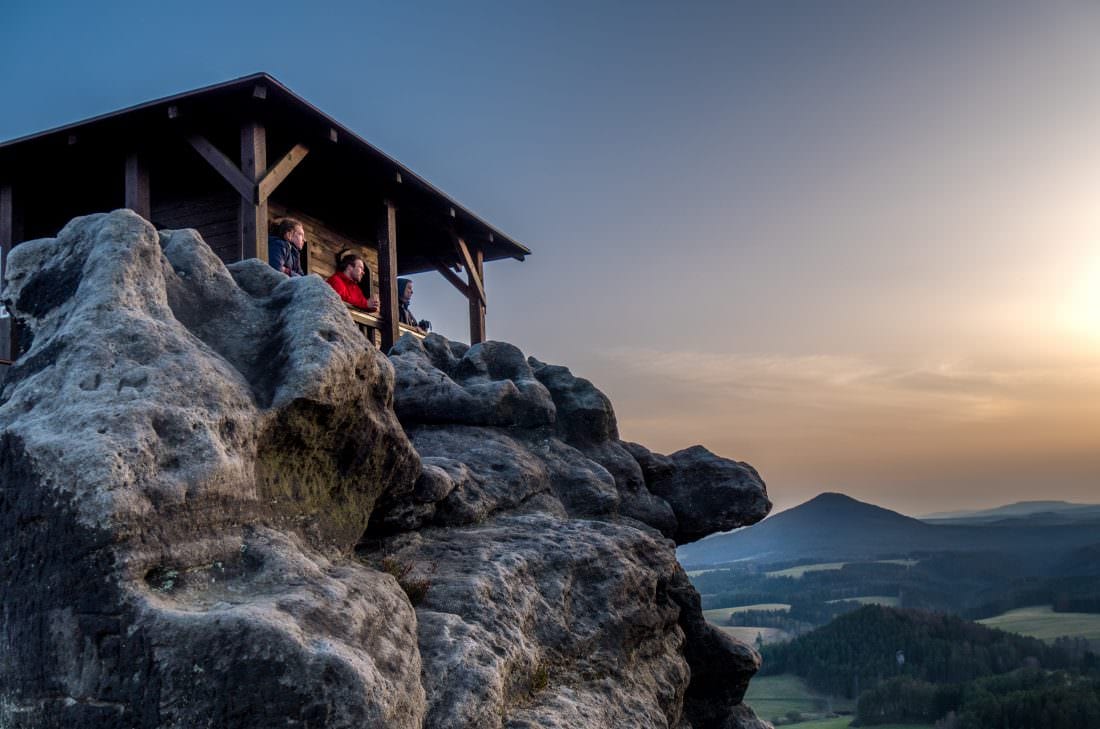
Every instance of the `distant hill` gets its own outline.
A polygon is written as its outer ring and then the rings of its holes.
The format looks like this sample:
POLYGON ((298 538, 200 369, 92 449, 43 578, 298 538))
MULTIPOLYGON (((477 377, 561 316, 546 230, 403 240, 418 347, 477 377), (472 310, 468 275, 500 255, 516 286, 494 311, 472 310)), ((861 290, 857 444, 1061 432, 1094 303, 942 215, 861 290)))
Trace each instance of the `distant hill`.
POLYGON ((1059 563, 1053 566, 1051 574, 1055 576, 1069 576, 1080 577, 1085 576, 1100 577, 1100 541, 1093 544, 1081 547, 1071 552, 1059 563))
POLYGON ((689 568, 746 560, 763 564, 870 560, 903 556, 915 553, 956 552, 1006 552, 1019 562, 1020 567, 1038 568, 1065 559, 1071 550, 1095 543, 1100 520, 1083 519, 1079 522, 1045 524, 1042 517, 1025 518, 1007 525, 962 523, 932 524, 836 493, 824 493, 801 505, 768 518, 756 525, 679 547, 679 560, 689 568))
POLYGON ((956 522, 990 523, 1006 519, 1047 515, 1071 518, 1081 517, 1090 518, 1100 518, 1100 504, 1082 504, 1052 500, 1038 500, 1036 501, 1023 501, 984 510, 972 510, 935 513, 919 517, 923 521, 931 523, 956 522))

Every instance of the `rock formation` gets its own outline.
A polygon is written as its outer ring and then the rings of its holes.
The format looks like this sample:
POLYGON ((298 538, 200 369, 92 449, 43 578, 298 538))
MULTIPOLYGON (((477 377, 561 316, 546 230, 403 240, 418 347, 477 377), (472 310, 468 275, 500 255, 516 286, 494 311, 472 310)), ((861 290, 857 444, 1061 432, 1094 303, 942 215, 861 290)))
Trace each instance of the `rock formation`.
POLYGON ((193 231, 157 231, 129 211, 75 219, 56 238, 22 243, 9 256, 3 299, 30 339, 29 348, 9 370, 0 393, 0 579, 4 649, 0 662, 0 727, 471 727, 673 727, 681 729, 764 726, 740 700, 759 658, 703 621, 698 596, 675 559, 675 545, 758 520, 771 508, 757 472, 696 447, 666 457, 619 440, 612 405, 592 384, 497 341, 469 347, 435 336, 402 339, 388 358, 366 345, 336 296, 317 276, 290 280, 255 260, 224 267, 193 231))

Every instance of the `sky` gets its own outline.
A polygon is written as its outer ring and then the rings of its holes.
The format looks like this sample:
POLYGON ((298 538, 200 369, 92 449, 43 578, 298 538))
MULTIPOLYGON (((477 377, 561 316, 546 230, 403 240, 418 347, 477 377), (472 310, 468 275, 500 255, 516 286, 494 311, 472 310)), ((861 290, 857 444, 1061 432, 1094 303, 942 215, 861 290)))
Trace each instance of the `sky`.
MULTIPOLYGON (((666 454, 697 443, 759 469, 778 511, 830 490, 914 515, 1035 499, 1100 502, 1100 6, 1097 0, 1002 1, 782 0, 751 2, 266 2, 110 3, 0 0, 0 141, 263 70, 534 251, 527 261, 487 264, 488 334, 591 380, 614 401, 622 437, 666 454)), ((451 338, 468 339, 465 302, 440 276, 417 276, 413 310, 451 338)))

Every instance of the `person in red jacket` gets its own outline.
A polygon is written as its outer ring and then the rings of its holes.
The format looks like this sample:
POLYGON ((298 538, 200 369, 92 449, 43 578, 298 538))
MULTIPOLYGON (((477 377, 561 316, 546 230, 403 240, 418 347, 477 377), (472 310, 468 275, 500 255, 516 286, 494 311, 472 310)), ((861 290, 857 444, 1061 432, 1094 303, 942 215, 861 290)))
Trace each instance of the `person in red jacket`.
POLYGON ((327 283, 335 290, 342 300, 354 307, 371 312, 378 311, 378 300, 374 295, 368 299, 364 294, 359 284, 366 272, 366 266, 362 258, 350 251, 342 251, 337 257, 336 273, 327 279, 327 283))

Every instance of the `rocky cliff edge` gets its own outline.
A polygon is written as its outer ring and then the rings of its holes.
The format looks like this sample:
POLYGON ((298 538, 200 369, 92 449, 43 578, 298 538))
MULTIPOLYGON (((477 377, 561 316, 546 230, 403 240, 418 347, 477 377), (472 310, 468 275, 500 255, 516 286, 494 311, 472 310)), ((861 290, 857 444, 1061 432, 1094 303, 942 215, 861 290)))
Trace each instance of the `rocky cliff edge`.
POLYGON ((497 341, 469 347, 435 336, 401 339, 388 358, 366 345, 335 294, 319 277, 288 279, 254 259, 225 267, 193 231, 159 231, 127 210, 75 219, 55 238, 21 243, 9 256, 2 299, 30 339, 29 348, 9 370, 0 393, 0 573, 4 650, 0 660, 0 727, 411 727, 668 727, 694 729, 765 727, 740 700, 760 658, 703 621, 698 596, 675 559, 675 545, 760 520, 771 506, 755 470, 696 447, 665 456, 619 439, 611 403, 592 384, 497 341))

